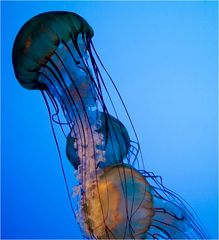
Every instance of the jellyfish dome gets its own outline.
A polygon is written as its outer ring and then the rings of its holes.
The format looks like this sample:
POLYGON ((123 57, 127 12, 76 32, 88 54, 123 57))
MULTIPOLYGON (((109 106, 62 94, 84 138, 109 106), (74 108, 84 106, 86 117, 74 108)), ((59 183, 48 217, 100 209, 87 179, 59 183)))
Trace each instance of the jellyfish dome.
POLYGON ((56 12, 49 12, 40 14, 34 17, 25 24, 18 33, 14 43, 12 58, 13 63, 16 77, 22 86, 28 89, 44 89, 38 77, 38 73, 41 67, 48 62, 48 60, 54 53, 62 41, 63 42, 67 42, 71 39, 75 40, 80 33, 85 34, 86 32, 86 37, 92 38, 93 34, 93 30, 85 20, 75 13, 55 11, 56 12))
POLYGON ((56 11, 39 14, 26 22, 18 33, 13 46, 12 59, 15 75, 21 86, 27 89, 40 91, 47 107, 52 130, 57 148, 68 195, 73 213, 84 238, 93 239, 143 239, 208 238, 207 234, 184 200, 163 185, 162 178, 144 169, 142 155, 136 132, 127 109, 115 84, 101 61, 93 44, 92 39, 94 32, 86 20, 75 13, 63 11, 56 11), (131 127, 131 131, 122 123, 112 97, 100 69, 104 71, 120 102, 128 123, 131 127), (63 162, 63 154, 59 138, 64 139, 65 145, 64 152, 72 167, 72 177, 76 178, 77 182, 72 193, 70 192, 63 162), (60 134, 58 138, 57 130, 60 134))
POLYGON ((118 165, 113 165, 105 169, 98 182, 93 192, 93 196, 87 196, 86 206, 83 207, 88 210, 87 217, 87 221, 85 221, 85 229, 92 229, 94 235, 99 239, 143 239, 146 237, 146 233, 151 224, 153 213, 154 215, 152 204, 152 196, 150 192, 150 185, 140 173, 128 165, 120 164, 118 165))

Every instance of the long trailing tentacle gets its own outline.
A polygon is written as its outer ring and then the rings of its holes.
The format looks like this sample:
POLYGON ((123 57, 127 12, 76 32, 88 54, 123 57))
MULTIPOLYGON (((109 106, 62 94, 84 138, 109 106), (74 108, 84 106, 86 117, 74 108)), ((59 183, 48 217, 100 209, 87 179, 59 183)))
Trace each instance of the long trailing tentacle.
MULTIPOLYGON (((117 111, 99 68, 96 59, 104 70, 109 78, 117 93, 127 115, 133 130, 136 140, 131 140, 128 152, 122 162, 137 168, 139 172, 151 185, 150 189, 145 189, 145 193, 149 190, 154 200, 152 223, 146 234, 147 238, 160 239, 173 239, 174 235, 189 239, 194 238, 200 238, 204 239, 209 237, 207 233, 200 224, 192 208, 179 196, 164 186, 161 177, 151 172, 147 172, 144 168, 144 163, 138 138, 133 123, 119 92, 114 82, 104 66, 97 53, 91 40, 82 35, 83 39, 90 58, 90 64, 83 56, 76 40, 71 38, 74 47, 81 61, 78 61, 69 44, 62 41, 62 45, 71 57, 74 64, 90 78, 92 85, 89 90, 91 95, 96 103, 96 110, 100 106, 104 114, 105 129, 106 133, 104 150, 106 150, 107 144, 111 144, 113 153, 116 157, 116 143, 120 151, 122 151, 122 147, 116 130, 113 124, 107 107, 104 100, 104 92, 107 95, 114 111, 117 120, 119 121, 117 111), (139 155, 140 153, 141 165, 139 162, 139 155), (143 166, 143 170, 140 170, 140 166, 143 166), (90 65, 91 65, 93 72, 91 70, 90 65)), ((59 52, 55 52, 54 56, 54 60, 48 59, 49 64, 44 66, 51 74, 65 94, 65 101, 62 96, 57 96, 62 102, 66 101, 70 106, 71 113, 67 110, 65 106, 61 106, 62 111, 59 110, 59 105, 54 98, 51 92, 47 90, 46 93, 55 111, 53 115, 49 109, 48 101, 43 92, 42 93, 48 109, 50 117, 50 121, 60 125, 62 131, 65 137, 67 136, 63 127, 68 127, 69 131, 73 131, 76 137, 75 126, 78 127, 80 142, 86 145, 86 131, 90 131, 91 142, 90 142, 96 164, 96 168, 99 168, 97 162, 95 137, 92 128, 89 115, 85 101, 81 95, 80 90, 72 77, 59 52), (66 85, 63 73, 59 70, 60 64, 67 75, 75 89, 81 105, 81 110, 78 107, 77 103, 72 97, 71 93, 66 85), (87 120, 89 129, 85 129, 83 124, 80 111, 82 110, 87 120), (67 121, 60 121, 62 113, 66 117, 67 121), (77 121, 71 121, 71 116, 77 121), (57 66, 58 61, 59 67, 57 66)), ((141 204, 145 200, 142 199, 136 209, 133 209, 135 200, 135 191, 132 196, 131 205, 127 202, 128 186, 127 178, 124 166, 118 171, 121 187, 125 201, 126 217, 123 239, 125 239, 127 232, 134 240, 134 228, 132 220, 133 217, 139 209, 141 204)), ((109 199, 107 210, 104 212, 101 199, 98 181, 98 175, 95 171, 95 177, 97 184, 97 189, 100 206, 102 213, 102 223, 105 227, 106 236, 116 238, 112 229, 106 224, 109 208, 109 199)), ((70 202, 72 204, 62 159, 53 125, 52 129, 60 158, 61 166, 70 202)), ((85 167, 81 177, 86 181, 86 151, 82 149, 82 155, 81 162, 85 167)), ((46 79, 53 86, 52 80, 43 71, 39 74, 46 79)), ((89 223, 90 238, 96 238, 91 225, 89 223)), ((131 184, 134 189, 134 179, 132 169, 131 172, 131 184)), ((86 192, 84 194, 84 205, 87 201, 86 192)), ((85 211, 86 218, 88 222, 88 212, 85 211)), ((110 198, 107 186, 107 198, 110 198)), ((74 215, 77 218, 74 210, 71 204, 74 215)), ((120 124, 119 128, 122 133, 122 128, 120 124)), ((104 181, 107 183, 106 176, 104 181)))

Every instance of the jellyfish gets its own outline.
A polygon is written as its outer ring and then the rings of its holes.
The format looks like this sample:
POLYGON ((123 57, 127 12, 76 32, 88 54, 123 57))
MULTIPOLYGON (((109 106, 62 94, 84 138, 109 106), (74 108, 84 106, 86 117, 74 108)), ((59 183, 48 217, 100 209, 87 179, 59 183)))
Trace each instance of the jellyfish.
POLYGON ((18 33, 13 46, 12 59, 15 75, 21 86, 29 90, 40 90, 48 110, 51 126, 61 163, 65 183, 67 182, 62 160, 62 155, 54 126, 59 126, 63 136, 66 140, 65 155, 72 167, 73 176, 77 179, 77 184, 71 194, 67 184, 66 185, 72 210, 84 239, 207 239, 208 235, 192 208, 178 195, 164 186, 161 177, 144 169, 141 150, 137 135, 127 109, 115 84, 103 64, 94 46, 92 39, 94 32, 92 28, 85 19, 75 13, 63 11, 41 13, 25 23, 18 33), (114 88, 120 100, 128 120, 132 128, 132 136, 120 119, 107 85, 102 74, 102 69, 105 73, 108 80, 114 88), (111 112, 105 101, 106 96, 113 112, 111 112), (77 199, 74 207, 72 203, 72 197, 77 199))

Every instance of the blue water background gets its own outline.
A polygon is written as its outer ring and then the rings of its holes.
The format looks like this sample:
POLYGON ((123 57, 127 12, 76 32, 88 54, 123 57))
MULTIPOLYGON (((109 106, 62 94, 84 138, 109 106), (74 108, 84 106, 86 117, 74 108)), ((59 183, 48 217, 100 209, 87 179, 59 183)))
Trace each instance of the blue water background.
POLYGON ((60 167, 58 155, 52 134, 47 111, 41 95, 36 91, 27 91, 20 86, 15 78, 11 61, 11 55, 13 42, 18 31, 25 22, 35 15, 49 10, 64 10, 76 12, 85 18, 95 30, 94 43, 103 61, 113 77, 124 99, 137 131, 140 141, 147 170, 152 171, 162 176, 165 185, 179 194, 191 204, 206 227, 212 238, 217 238, 218 215, 217 174, 218 170, 217 155, 217 2, 169 2, 2 2, 2 108, 2 238, 80 238, 81 235, 71 212, 60 167))

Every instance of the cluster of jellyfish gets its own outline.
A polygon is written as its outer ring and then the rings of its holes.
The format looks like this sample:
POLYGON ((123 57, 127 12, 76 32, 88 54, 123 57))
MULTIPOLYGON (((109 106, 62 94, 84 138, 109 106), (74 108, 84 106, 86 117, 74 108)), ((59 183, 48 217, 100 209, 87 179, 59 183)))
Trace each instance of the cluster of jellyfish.
MULTIPOLYGON (((55 134, 54 123, 59 125, 66 140, 66 155, 72 166, 77 183, 74 187, 73 197, 68 188, 68 194, 73 212, 84 239, 208 239, 208 234, 201 225, 193 210, 183 199, 163 185, 161 177, 140 168, 139 159, 141 155, 140 146, 136 135, 136 140, 131 140, 127 129, 119 119, 111 97, 101 73, 100 68, 105 71, 108 78, 119 97, 133 129, 132 131, 136 134, 131 119, 115 84, 103 65, 92 43, 93 30, 83 18, 72 12, 56 11, 58 12, 48 12, 37 15, 24 24, 15 39, 12 57, 15 74, 20 84, 25 88, 31 90, 40 90, 47 106, 53 133, 57 147, 58 141, 55 134), (107 94, 114 110, 114 116, 110 114, 105 102, 103 91, 107 94), (72 206, 71 198, 77 198, 76 205, 72 206)), ((65 181, 66 177, 63 170, 65 181)), ((61 153, 58 147, 60 157, 61 153)))

